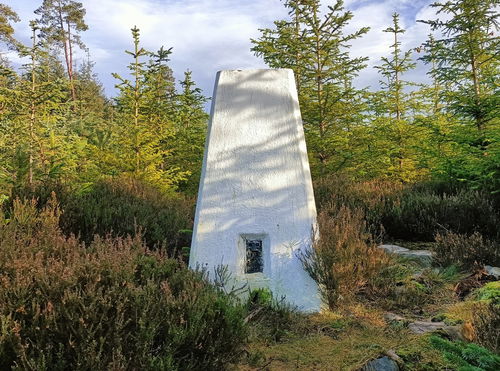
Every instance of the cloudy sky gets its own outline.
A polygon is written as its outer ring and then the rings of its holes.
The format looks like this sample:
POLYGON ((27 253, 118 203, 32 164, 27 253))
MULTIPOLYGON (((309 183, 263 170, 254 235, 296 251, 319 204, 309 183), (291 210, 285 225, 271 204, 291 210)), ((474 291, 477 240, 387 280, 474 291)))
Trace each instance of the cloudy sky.
MULTIPOLYGON (((264 63, 250 52, 250 38, 259 38, 259 28, 271 27, 274 20, 285 18, 287 13, 280 0, 80 0, 87 11, 85 19, 90 29, 82 34, 82 39, 90 50, 91 59, 95 61, 95 71, 109 96, 115 95, 113 71, 125 75, 129 57, 123 51, 132 47, 130 30, 135 24, 141 31, 141 41, 147 50, 158 50, 160 46, 173 47, 171 66, 177 79, 181 79, 186 68, 192 70, 194 78, 206 95, 211 96, 215 74, 220 69, 265 68, 264 63)), ((378 88, 379 77, 373 66, 379 64, 381 56, 388 55, 391 40, 390 35, 381 31, 390 25, 392 12, 400 12, 402 25, 407 31, 403 38, 403 49, 415 48, 424 41, 429 32, 428 25, 416 23, 416 19, 431 19, 435 17, 434 10, 428 6, 433 0, 345 0, 346 8, 355 13, 347 31, 366 26, 372 28, 367 35, 353 44, 351 54, 357 56, 370 56, 369 67, 362 72, 356 82, 359 87, 369 86, 373 89, 378 88)), ((33 12, 43 0, 0 0, 10 6, 19 14, 22 22, 15 24, 16 37, 25 43, 29 42, 29 20, 37 18, 33 12)), ((426 67, 420 63, 417 68, 405 78, 415 81, 426 81, 426 67)), ((336 0, 323 0, 323 4, 331 4, 336 0)), ((20 61, 11 55, 12 60, 19 66, 20 61)))

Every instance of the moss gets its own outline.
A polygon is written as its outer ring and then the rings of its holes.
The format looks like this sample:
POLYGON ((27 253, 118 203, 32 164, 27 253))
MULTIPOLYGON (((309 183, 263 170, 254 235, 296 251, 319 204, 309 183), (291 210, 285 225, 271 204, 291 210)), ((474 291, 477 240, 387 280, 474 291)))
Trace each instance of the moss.
POLYGON ((476 296, 478 300, 489 300, 500 301, 500 281, 493 281, 495 282, 490 282, 488 283, 477 291, 476 296))

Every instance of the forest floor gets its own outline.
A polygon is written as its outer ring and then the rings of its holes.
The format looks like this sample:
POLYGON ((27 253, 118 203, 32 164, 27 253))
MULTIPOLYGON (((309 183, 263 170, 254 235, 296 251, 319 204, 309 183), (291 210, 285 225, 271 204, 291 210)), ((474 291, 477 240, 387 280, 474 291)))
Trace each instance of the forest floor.
POLYGON ((359 305, 351 308, 351 314, 328 313, 320 314, 309 318, 322 326, 322 330, 305 335, 290 334, 288 339, 274 344, 258 340, 251 342, 248 350, 249 354, 245 363, 238 366, 239 370, 355 370, 363 366, 366 362, 393 351, 400 355, 404 353, 418 361, 430 365, 441 362, 441 356, 438 351, 431 349, 420 335, 413 334, 406 328, 387 324, 384 319, 383 311, 359 305))
MULTIPOLYGON (((358 370, 369 361, 387 355, 398 363, 401 370, 451 370, 455 369, 429 341, 432 331, 416 334, 410 325, 416 321, 430 323, 446 323, 446 327, 456 332, 451 334, 445 330, 437 330, 443 335, 454 340, 464 338, 462 325, 454 326, 458 323, 465 323, 470 313, 471 295, 460 298, 456 291, 457 283, 466 281, 467 275, 452 272, 448 269, 428 268, 423 270, 416 268, 416 275, 425 276, 419 282, 433 282, 421 292, 415 291, 404 292, 405 287, 416 281, 412 277, 403 285, 401 295, 370 300, 357 298, 348 303, 343 303, 334 311, 328 310, 318 314, 303 316, 302 323, 294 324, 278 341, 261 336, 257 333, 251 336, 244 360, 235 367, 239 370, 358 370)), ((404 247, 417 249, 425 247, 420 243, 405 243, 404 247)))

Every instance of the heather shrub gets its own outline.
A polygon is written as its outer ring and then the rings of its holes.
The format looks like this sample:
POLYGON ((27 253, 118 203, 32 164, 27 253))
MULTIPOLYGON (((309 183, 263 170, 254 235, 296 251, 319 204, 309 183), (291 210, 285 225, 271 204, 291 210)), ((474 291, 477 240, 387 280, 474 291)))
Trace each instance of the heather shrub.
POLYGON ((500 239, 500 231, 497 227, 500 223, 500 212, 495 206, 493 197, 483 192, 453 187, 437 183, 424 183, 412 185, 405 185, 391 181, 377 180, 359 182, 351 181, 341 177, 330 177, 315 181, 315 195, 319 211, 325 207, 339 209, 343 206, 350 208, 358 208, 362 210, 369 230, 377 236, 385 235, 390 238, 411 241, 425 241, 432 242, 436 233, 448 230, 458 233, 469 234, 477 232, 491 239, 500 239))
POLYGON ((384 267, 390 264, 391 258, 377 247, 368 231, 362 210, 358 209, 351 209, 343 206, 338 209, 334 207, 330 209, 324 209, 318 214, 319 236, 311 249, 304 252, 299 256, 306 270, 319 285, 323 298, 330 308, 335 308, 340 299, 346 300, 370 286, 370 282, 382 271, 384 267))
POLYGON ((65 237, 59 227, 59 211, 52 200, 39 211, 34 201, 26 202, 16 200, 9 218, 0 214, 0 368, 67 370, 141 369, 223 369, 238 357, 246 338, 245 309, 232 298, 206 282, 202 273, 187 270, 177 261, 166 257, 163 249, 149 250, 139 236, 123 238, 97 237, 87 246, 74 237, 65 237))
POLYGON ((494 296, 490 299, 477 302, 474 306, 474 309, 472 313, 472 327, 474 330, 474 340, 482 346, 498 354, 500 353, 500 296, 498 296, 498 291, 496 291, 494 296))
POLYGON ((460 190, 453 194, 439 193, 431 187, 426 188, 421 186, 407 188, 384 211, 382 218, 382 223, 387 234, 394 238, 399 239, 421 241, 433 241, 436 233, 445 230, 449 230, 456 233, 469 234, 476 232, 480 233, 491 238, 499 237, 498 225, 500 221, 499 215, 495 208, 491 199, 485 194, 470 190, 460 190))
POLYGON ((487 264, 496 266, 500 264, 500 246, 498 242, 487 239, 477 232, 470 235, 459 234, 447 231, 443 233, 438 233, 435 238, 436 242, 434 249, 436 262, 442 265, 446 265, 455 264, 465 269, 469 269, 475 265, 482 265, 487 264))
POLYGON ((193 201, 178 196, 161 194, 157 189, 138 180, 128 177, 121 177, 100 180, 84 189, 74 190, 59 184, 44 184, 32 190, 28 189, 17 190, 16 194, 22 199, 36 198, 41 209, 50 199, 53 190, 64 212, 60 218, 60 225, 65 234, 75 234, 86 243, 90 243, 95 235, 105 236, 109 234, 124 237, 128 235, 134 236, 139 230, 147 245, 151 247, 166 243, 170 253, 190 245, 191 236, 189 232, 192 228, 194 205, 193 201))
POLYGON ((317 180, 314 185, 315 195, 315 199, 319 210, 326 209, 330 210, 330 213, 339 211, 343 206, 352 209, 358 209, 362 212, 367 223, 366 226, 374 235, 381 236, 384 234, 383 217, 386 211, 397 199, 404 186, 396 182, 381 180, 376 180, 360 182, 351 181, 345 178, 337 176, 333 176, 317 180))

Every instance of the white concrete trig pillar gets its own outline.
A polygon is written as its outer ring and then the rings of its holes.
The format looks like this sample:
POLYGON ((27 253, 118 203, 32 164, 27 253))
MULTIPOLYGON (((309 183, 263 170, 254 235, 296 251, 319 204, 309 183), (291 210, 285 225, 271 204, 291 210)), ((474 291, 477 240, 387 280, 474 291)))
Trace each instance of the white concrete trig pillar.
POLYGON ((286 296, 286 300, 305 311, 319 311, 321 302, 316 284, 304 270, 296 254, 299 249, 310 248, 312 230, 316 222, 316 210, 304 135, 293 72, 288 69, 272 69, 268 70, 235 70, 218 72, 216 79, 196 211, 189 267, 206 267, 211 275, 218 265, 226 265, 238 283, 248 283, 250 288, 267 287, 278 297, 286 296))

